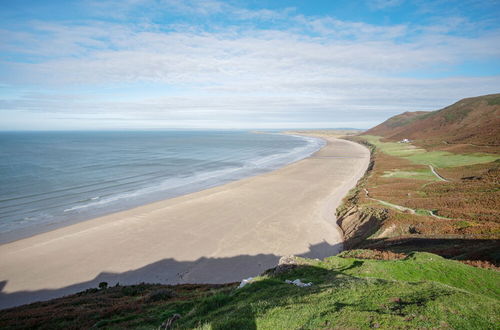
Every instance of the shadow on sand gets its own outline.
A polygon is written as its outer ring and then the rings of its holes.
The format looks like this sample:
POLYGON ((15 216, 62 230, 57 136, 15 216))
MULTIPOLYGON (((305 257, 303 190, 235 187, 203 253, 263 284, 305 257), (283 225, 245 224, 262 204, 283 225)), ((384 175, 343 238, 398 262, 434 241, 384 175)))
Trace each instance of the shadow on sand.
MULTIPOLYGON (((267 269, 275 267, 281 257, 273 254, 260 254, 258 255, 242 255, 224 258, 207 258, 203 257, 194 261, 178 261, 174 259, 164 259, 134 270, 121 273, 102 272, 92 280, 67 286, 62 288, 31 291, 21 291, 9 293, 4 291, 8 281, 4 280, 0 281, 0 309, 12 307, 34 302, 47 300, 79 292, 91 288, 97 288, 100 282, 106 282, 111 286, 118 284, 127 285, 142 283, 175 284, 195 283, 216 284, 238 282, 247 277, 259 275, 267 269)), ((342 243, 332 245, 324 242, 310 246, 309 251, 296 256, 311 258, 317 258, 321 259, 339 253, 342 249, 342 243)))
MULTIPOLYGON (((349 282, 353 277, 341 273, 346 270, 361 266, 363 261, 358 261, 339 269, 331 270, 309 265, 298 265, 273 268, 267 271, 268 278, 253 283, 242 290, 236 289, 237 283, 215 285, 193 284, 178 285, 174 288, 147 284, 141 284, 130 286, 114 286, 103 289, 93 289, 47 302, 41 302, 6 310, 0 312, 0 327, 7 329, 55 329, 80 328, 84 329, 101 327, 122 328, 154 328, 173 320, 180 329, 201 327, 215 329, 257 329, 257 313, 264 305, 266 309, 289 307, 291 301, 299 302, 309 296, 329 288, 337 287, 340 281, 349 282), (297 288, 293 285, 286 284, 285 279, 299 278, 312 280, 316 284, 307 288, 297 288), (159 292, 175 292, 169 296, 151 300, 159 292), (192 299, 186 300, 187 295, 192 299)), ((365 302, 361 299, 358 304, 346 304, 339 301, 332 302, 331 309, 339 312, 343 307, 365 308, 365 302)), ((314 313, 300 319, 306 324, 318 317, 314 313)), ((369 310, 374 313, 379 310, 369 310)))

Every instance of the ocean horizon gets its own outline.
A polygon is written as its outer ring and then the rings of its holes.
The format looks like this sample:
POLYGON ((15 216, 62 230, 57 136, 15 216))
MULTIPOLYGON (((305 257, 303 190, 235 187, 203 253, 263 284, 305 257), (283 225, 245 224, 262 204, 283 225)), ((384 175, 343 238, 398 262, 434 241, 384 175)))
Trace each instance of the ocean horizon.
POLYGON ((304 158, 320 149, 326 142, 317 138, 281 134, 270 132, 257 133, 246 131, 217 131, 178 130, 172 131, 31 131, 0 132, 0 243, 4 243, 67 225, 157 201, 194 192, 270 171, 304 158))

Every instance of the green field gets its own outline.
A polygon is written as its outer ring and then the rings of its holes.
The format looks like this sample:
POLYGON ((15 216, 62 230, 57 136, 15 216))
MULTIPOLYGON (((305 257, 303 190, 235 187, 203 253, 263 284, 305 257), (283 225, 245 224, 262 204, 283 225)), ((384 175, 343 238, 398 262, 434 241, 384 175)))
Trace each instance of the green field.
POLYGON ((389 155, 407 159, 415 164, 427 165, 431 165, 438 168, 463 166, 484 163, 488 163, 500 159, 499 155, 480 153, 462 154, 458 154, 442 151, 427 151, 424 149, 416 147, 409 143, 385 142, 380 141, 381 137, 368 135, 360 136, 377 147, 381 151, 389 155))

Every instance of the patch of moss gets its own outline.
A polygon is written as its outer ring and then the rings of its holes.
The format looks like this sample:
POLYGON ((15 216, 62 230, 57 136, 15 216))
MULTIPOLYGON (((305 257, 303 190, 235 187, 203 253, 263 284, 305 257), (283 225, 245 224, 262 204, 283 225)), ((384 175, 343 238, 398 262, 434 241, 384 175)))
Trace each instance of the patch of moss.
POLYGON ((473 224, 471 222, 467 221, 457 221, 453 223, 455 226, 461 229, 463 229, 473 226, 473 224))
POLYGON ((500 105, 500 96, 495 96, 497 97, 489 98, 487 101, 488 105, 500 105))

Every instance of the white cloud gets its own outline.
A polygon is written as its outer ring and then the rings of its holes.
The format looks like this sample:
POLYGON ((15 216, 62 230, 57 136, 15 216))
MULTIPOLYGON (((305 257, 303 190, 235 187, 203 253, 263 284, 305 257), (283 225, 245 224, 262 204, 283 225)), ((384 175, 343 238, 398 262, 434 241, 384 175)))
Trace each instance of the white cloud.
MULTIPOLYGON (((442 70, 466 60, 500 58, 500 31, 491 31, 475 38, 447 34, 456 23, 424 28, 412 25, 378 26, 360 22, 348 22, 329 17, 307 17, 294 14, 293 9, 277 11, 243 9, 217 1, 167 1, 154 3, 170 10, 196 15, 213 15, 230 12, 240 19, 288 19, 291 23, 288 29, 260 29, 251 25, 245 28, 232 26, 214 27, 208 31, 192 25, 159 26, 151 23, 124 24, 100 21, 54 23, 34 21, 25 31, 0 31, 0 50, 28 56, 37 56, 36 60, 15 60, 0 62, 5 74, 0 79, 0 84, 53 91, 44 93, 29 93, 19 97, 5 97, 0 102, 0 115, 5 125, 13 125, 14 114, 33 112, 50 113, 53 118, 76 120, 83 115, 88 122, 93 113, 98 122, 122 119, 162 126, 195 125, 263 126, 270 125, 307 126, 316 123, 350 123, 353 116, 366 124, 382 120, 389 115, 408 110, 436 109, 462 97, 495 92, 494 86, 499 86, 500 77, 424 79, 402 78, 406 72, 425 71, 439 66, 442 70), (125 93, 105 93, 99 89, 145 84, 160 86, 153 95, 131 97, 125 93)), ((119 7, 116 12, 124 15, 142 0, 106 4, 119 7)), ((97 1, 93 8, 102 9, 97 1)))
MULTIPOLYGON (((222 88, 239 90, 240 85, 246 86, 247 82, 258 80, 262 91, 285 88, 289 83, 320 80, 326 77, 358 77, 362 79, 372 75, 384 76, 422 69, 438 65, 448 65, 457 63, 465 58, 476 58, 500 56, 500 49, 495 46, 500 40, 500 33, 494 33, 478 39, 433 34, 422 36, 409 43, 398 43, 387 37, 380 40, 341 40, 310 36, 288 31, 252 30, 240 32, 215 32, 209 33, 138 31, 116 24, 102 24, 91 27, 52 25, 36 26, 50 32, 53 39, 31 42, 28 53, 50 56, 56 51, 59 56, 36 63, 8 63, 19 74, 12 78, 4 79, 3 83, 31 83, 60 85, 83 84, 131 83, 145 81, 172 84, 202 84, 222 88)), ((4 48, 13 49, 16 42, 7 39, 4 48)))

